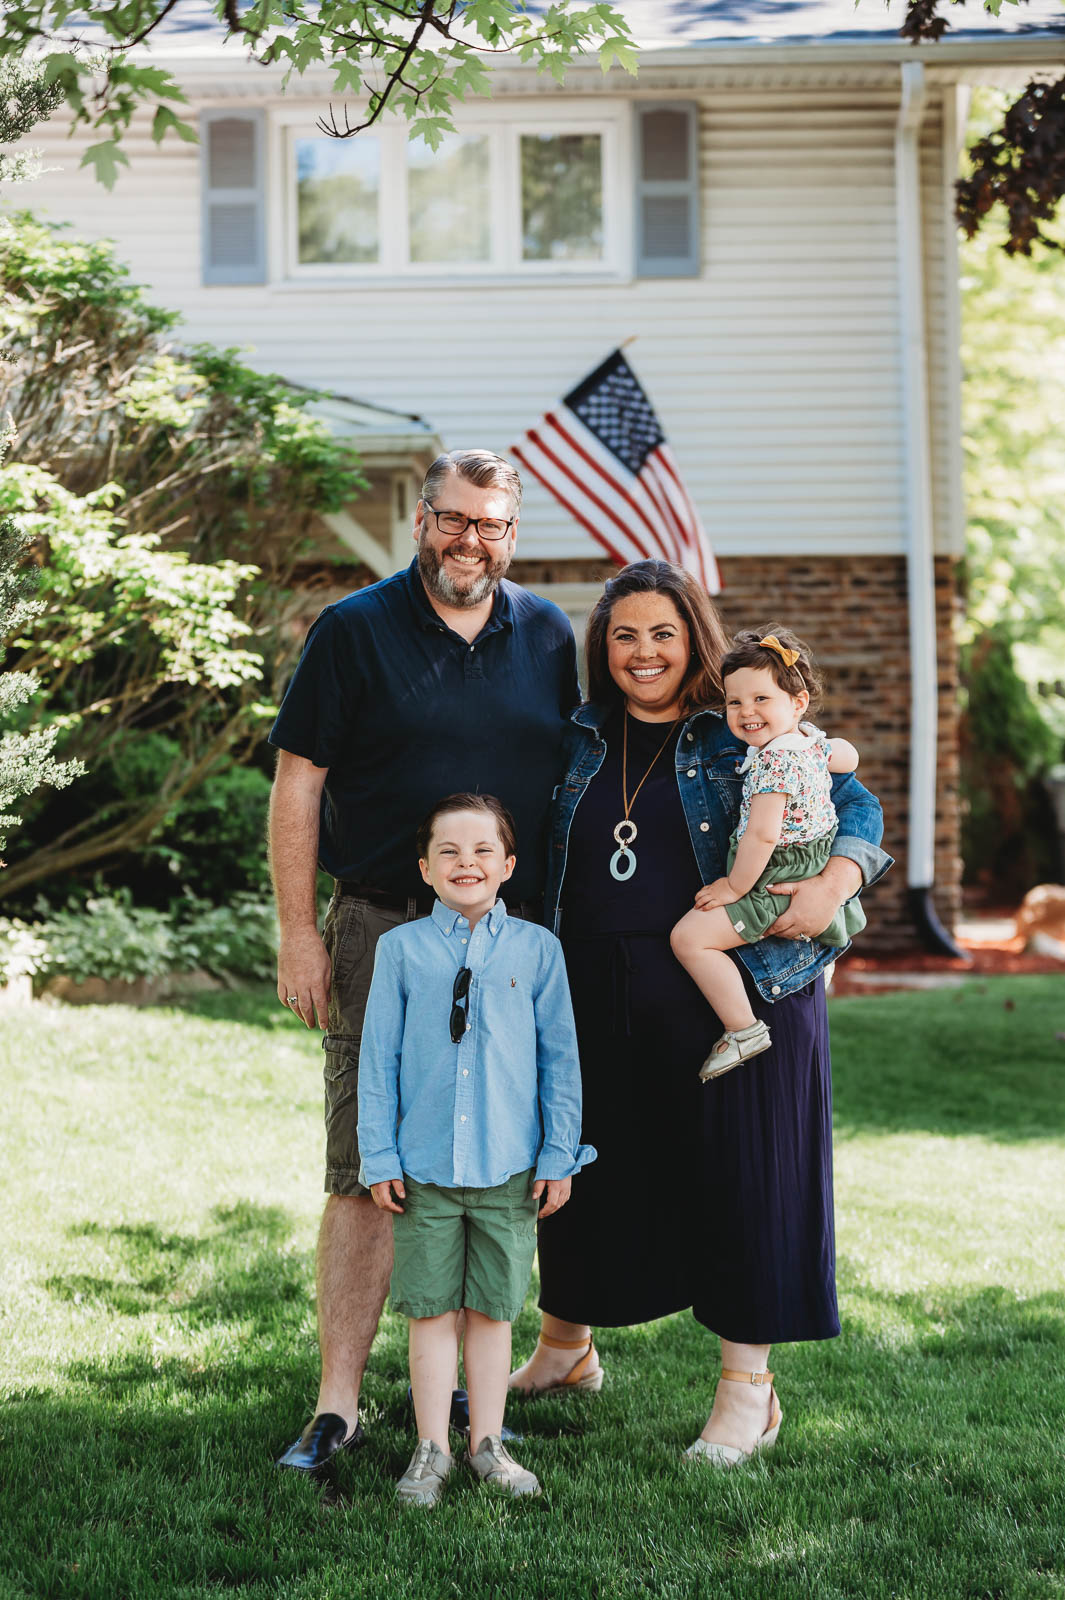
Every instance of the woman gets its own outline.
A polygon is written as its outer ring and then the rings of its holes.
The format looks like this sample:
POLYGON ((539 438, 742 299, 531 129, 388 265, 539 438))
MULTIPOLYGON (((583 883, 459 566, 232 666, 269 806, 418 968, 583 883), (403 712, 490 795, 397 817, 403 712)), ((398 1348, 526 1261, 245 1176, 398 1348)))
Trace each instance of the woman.
POLYGON ((666 562, 644 560, 610 580, 587 625, 589 701, 573 714, 566 777, 557 794, 552 833, 546 919, 564 942, 579 1038, 584 1088, 584 1136, 600 1151, 569 1204, 540 1231, 542 1335, 531 1359, 511 1377, 513 1387, 542 1394, 597 1388, 603 1383, 591 1325, 628 1326, 687 1308, 721 1339, 722 1373, 708 1421, 687 1455, 713 1465, 730 1465, 773 1443, 781 1419, 767 1362, 772 1343, 838 1335, 831 1176, 831 1087, 823 969, 836 954, 809 940, 845 899, 886 870, 879 803, 851 776, 832 785, 840 828, 826 872, 782 898, 782 934, 738 951, 756 1016, 772 1021, 773 1048, 748 1069, 701 1084, 698 1070, 716 1033, 714 1017, 670 950, 669 933, 701 885, 722 875, 739 806, 741 747, 723 720, 718 665, 728 642, 712 604, 695 580, 666 562))

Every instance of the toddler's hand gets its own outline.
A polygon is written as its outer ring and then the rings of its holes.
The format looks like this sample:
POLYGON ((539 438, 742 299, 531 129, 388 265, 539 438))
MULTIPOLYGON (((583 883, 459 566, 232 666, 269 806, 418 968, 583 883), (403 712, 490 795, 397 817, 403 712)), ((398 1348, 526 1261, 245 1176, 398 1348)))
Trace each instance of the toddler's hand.
POLYGON ((393 1197, 393 1191, 397 1199, 405 1199, 405 1190, 402 1180, 396 1179, 381 1182, 371 1186, 371 1195, 375 1205, 379 1208, 403 1215, 403 1207, 395 1203, 393 1197))
POLYGON ((547 1198, 537 1214, 542 1219, 548 1217, 565 1205, 570 1197, 572 1179, 568 1177, 560 1180, 538 1180, 533 1184, 532 1194, 534 1199, 539 1199, 546 1189, 547 1198))
POLYGON ((695 907, 701 910, 708 910, 736 902, 741 897, 732 889, 727 877, 722 877, 699 890, 695 897, 695 907))

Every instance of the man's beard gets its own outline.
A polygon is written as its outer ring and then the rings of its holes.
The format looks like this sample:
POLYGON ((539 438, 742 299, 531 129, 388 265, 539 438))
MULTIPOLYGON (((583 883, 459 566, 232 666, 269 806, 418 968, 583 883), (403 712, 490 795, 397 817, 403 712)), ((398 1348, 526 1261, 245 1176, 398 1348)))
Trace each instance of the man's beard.
POLYGON ((444 556, 430 543, 427 534, 423 532, 418 545, 418 563, 420 575, 427 592, 442 603, 457 609, 474 607, 480 604, 495 592, 510 563, 509 541, 504 541, 507 546, 501 553, 498 560, 489 560, 469 587, 459 587, 444 568, 444 556))

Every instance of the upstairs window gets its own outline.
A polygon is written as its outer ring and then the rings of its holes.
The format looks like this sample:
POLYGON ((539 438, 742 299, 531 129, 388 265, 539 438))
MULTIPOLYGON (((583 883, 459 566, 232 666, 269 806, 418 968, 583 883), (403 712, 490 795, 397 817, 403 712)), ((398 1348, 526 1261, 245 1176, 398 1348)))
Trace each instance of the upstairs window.
POLYGON ((601 262, 603 258, 603 214, 602 137, 599 133, 567 134, 521 134, 520 139, 520 165, 523 261, 601 262))
POLYGON ((203 279, 206 284, 247 284, 274 281, 493 280, 519 278, 564 281, 700 275, 698 109, 695 103, 606 100, 465 107, 463 125, 435 150, 408 138, 405 123, 376 127, 341 141, 308 133, 306 112, 286 109, 267 123, 263 111, 211 110, 202 113, 203 279))
POLYGON ((324 138, 295 140, 297 258, 299 262, 344 266, 376 263, 380 258, 381 141, 369 136, 345 141, 324 138))
POLYGON ((525 107, 522 121, 471 120, 433 151, 421 141, 410 141, 405 127, 375 128, 346 141, 306 135, 288 127, 288 152, 286 276, 291 278, 429 276, 562 275, 613 274, 631 270, 631 191, 621 172, 628 149, 628 118, 619 112, 593 119, 534 118, 525 107))
POLYGON ((436 152, 421 142, 408 142, 406 153, 408 262, 417 266, 478 266, 492 262, 492 165, 489 135, 458 135, 447 137, 436 152))

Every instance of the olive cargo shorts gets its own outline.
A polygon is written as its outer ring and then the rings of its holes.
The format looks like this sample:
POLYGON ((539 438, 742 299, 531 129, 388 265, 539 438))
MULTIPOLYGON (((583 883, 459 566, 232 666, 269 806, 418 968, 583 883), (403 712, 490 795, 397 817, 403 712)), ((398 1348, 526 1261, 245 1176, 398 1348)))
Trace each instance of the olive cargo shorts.
POLYGON ((357 1139, 358 1104, 357 1099, 359 1053, 368 994, 373 973, 376 944, 384 933, 418 915, 412 901, 410 914, 376 908, 356 896, 334 896, 328 908, 322 938, 331 961, 332 977, 328 1014, 328 1032, 323 1040, 326 1144, 325 1192, 346 1196, 366 1196, 370 1190, 359 1182, 360 1160, 357 1139))

